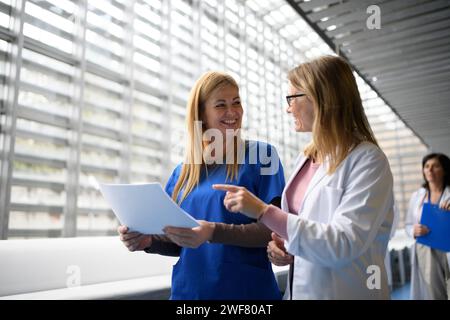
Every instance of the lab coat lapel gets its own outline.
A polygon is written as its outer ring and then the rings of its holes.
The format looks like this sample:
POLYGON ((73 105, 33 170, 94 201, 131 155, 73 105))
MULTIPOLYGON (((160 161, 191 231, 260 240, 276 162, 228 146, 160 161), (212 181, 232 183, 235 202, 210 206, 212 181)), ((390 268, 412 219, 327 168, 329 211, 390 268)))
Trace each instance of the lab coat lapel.
MULTIPOLYGON (((327 170, 326 169, 327 167, 325 162, 324 164, 320 165, 316 172, 312 178, 308 186, 303 199, 302 203, 302 207, 309 194, 310 194, 314 187, 316 187, 322 180, 327 174, 327 170)), ((301 207, 300 210, 302 209, 301 207)))
POLYGON ((446 186, 443 192, 443 194, 441 198, 440 204, 441 204, 445 201, 449 201, 450 197, 450 187, 448 186, 446 186))
POLYGON ((285 190, 288 188, 297 175, 300 170, 308 159, 307 157, 301 156, 300 157, 297 162, 297 164, 287 183, 286 184, 285 190))
POLYGON ((306 156, 301 155, 297 160, 297 163, 293 172, 288 180, 282 193, 282 209, 286 211, 288 210, 287 207, 286 195, 286 191, 289 187, 292 182, 308 158, 304 157, 306 156))

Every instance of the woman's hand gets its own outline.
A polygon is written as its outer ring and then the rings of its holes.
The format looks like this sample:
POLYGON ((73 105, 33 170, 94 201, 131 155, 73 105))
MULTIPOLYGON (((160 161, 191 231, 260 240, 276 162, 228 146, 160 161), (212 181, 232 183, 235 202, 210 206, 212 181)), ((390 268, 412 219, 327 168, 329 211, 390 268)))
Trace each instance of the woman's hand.
POLYGON ((130 252, 143 250, 151 246, 152 242, 152 236, 144 234, 137 232, 128 232, 129 230, 127 226, 120 225, 117 230, 119 234, 120 239, 130 252))
POLYGON ((217 190, 227 191, 224 200, 224 205, 227 210, 231 212, 239 212, 251 218, 258 219, 266 209, 268 205, 251 193, 245 187, 241 187, 232 185, 222 184, 214 184, 213 187, 216 191, 217 190))
POLYGON ((427 226, 419 224, 414 224, 413 229, 413 234, 415 238, 423 236, 429 233, 429 228, 428 230, 427 226))
POLYGON ((267 251, 269 260, 275 265, 278 266, 283 266, 291 264, 294 260, 293 256, 288 253, 287 252, 284 246, 284 242, 282 238, 280 238, 277 234, 273 233, 271 235, 272 239, 269 243, 267 247, 267 251))
POLYGON ((439 209, 450 211, 450 201, 442 201, 442 202, 439 207, 441 208, 439 209))
POLYGON ((181 247, 196 248, 203 244, 205 242, 211 240, 214 230, 215 224, 207 221, 200 220, 196 221, 200 224, 200 226, 193 228, 165 227, 163 230, 168 238, 173 242, 181 247))

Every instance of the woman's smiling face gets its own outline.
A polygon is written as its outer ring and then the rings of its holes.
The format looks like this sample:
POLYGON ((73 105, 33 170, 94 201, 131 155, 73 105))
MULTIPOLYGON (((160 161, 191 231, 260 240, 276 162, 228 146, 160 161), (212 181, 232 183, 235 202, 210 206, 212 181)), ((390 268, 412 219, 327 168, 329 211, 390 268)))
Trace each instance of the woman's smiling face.
POLYGON ((237 130, 241 128, 242 122, 243 110, 238 88, 231 85, 226 85, 216 89, 211 93, 210 97, 206 100, 202 120, 205 125, 205 129, 216 129, 220 130, 224 138, 226 137, 226 130, 237 130))
MULTIPOLYGON (((314 119, 314 111, 313 104, 309 97, 306 95, 304 96, 292 98, 288 107, 287 112, 293 115, 295 126, 295 130, 298 132, 311 132, 313 127, 314 119)), ((291 83, 289 86, 289 95, 294 95, 306 93, 303 89, 299 88, 295 88, 291 83)))

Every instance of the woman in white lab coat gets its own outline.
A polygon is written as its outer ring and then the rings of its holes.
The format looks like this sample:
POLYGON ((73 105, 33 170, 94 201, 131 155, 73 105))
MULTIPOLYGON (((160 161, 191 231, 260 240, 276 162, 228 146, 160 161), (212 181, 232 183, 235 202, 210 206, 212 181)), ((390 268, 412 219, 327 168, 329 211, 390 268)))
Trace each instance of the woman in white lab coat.
MULTIPOLYGON (((425 235, 431 231, 424 225, 420 225, 423 203, 428 202, 439 205, 442 209, 450 210, 450 159, 445 155, 436 153, 432 153, 424 157, 422 161, 422 170, 424 182, 421 188, 413 194, 410 200, 408 211, 405 224, 407 233, 412 237, 416 238, 425 235)), ((449 262, 446 253, 440 250, 423 245, 419 243, 415 243, 412 249, 411 262, 411 299, 418 300, 418 299, 445 300, 450 299, 450 277, 449 262)))
POLYGON ((287 112, 294 117, 296 132, 312 132, 312 141, 303 151, 283 192, 281 210, 263 202, 244 188, 226 185, 216 185, 215 189, 227 191, 223 204, 229 211, 236 212, 258 219, 275 232, 267 250, 270 260, 277 265, 291 265, 290 276, 284 299, 389 299, 389 290, 384 261, 393 220, 393 179, 387 158, 378 146, 364 112, 356 82, 350 67, 343 58, 332 56, 325 56, 300 65, 289 72, 289 91, 287 112))

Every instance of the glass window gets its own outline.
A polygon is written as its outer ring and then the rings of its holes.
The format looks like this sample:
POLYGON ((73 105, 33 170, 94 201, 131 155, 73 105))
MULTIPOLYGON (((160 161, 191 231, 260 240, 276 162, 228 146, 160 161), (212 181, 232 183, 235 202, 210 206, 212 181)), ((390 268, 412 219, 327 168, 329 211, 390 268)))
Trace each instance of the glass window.
MULTIPOLYGON (((298 153, 311 138, 310 134, 298 134, 293 130, 291 116, 286 113, 285 96, 287 92, 286 76, 289 69, 309 58, 333 52, 285 1, 241 1, 135 0, 131 8, 127 1, 105 0, 72 1, 68 0, 26 0, 23 35, 13 29, 16 9, 13 1, 1 0, 0 13, 0 52, 0 129, 0 159, 12 159, 0 165, 11 167, 11 175, 2 178, 6 183, 0 191, 3 195, 9 194, 8 203, 0 203, 0 221, 9 221, 7 228, 0 228, 0 238, 19 238, 114 235, 118 223, 97 189, 97 182, 127 183, 153 181, 164 183, 175 166, 183 160, 186 104, 191 86, 201 73, 208 70, 225 70, 238 80, 244 110, 244 134, 247 138, 265 140, 277 147, 287 173, 291 171, 298 153), (21 63, 20 78, 16 80, 11 65, 21 63), (13 130, 5 134, 4 123, 14 123, 13 130), (16 40, 23 37, 23 48, 16 48, 16 40), (20 57, 12 58, 12 52, 21 52, 20 57), (13 92, 17 92, 17 101, 12 100, 13 92), (15 152, 8 158, 11 148, 15 152)), ((357 81, 369 121, 380 144, 388 156, 394 175, 396 200, 403 214, 410 195, 421 183, 420 159, 427 150, 420 140, 367 84, 357 76, 357 81)))

